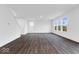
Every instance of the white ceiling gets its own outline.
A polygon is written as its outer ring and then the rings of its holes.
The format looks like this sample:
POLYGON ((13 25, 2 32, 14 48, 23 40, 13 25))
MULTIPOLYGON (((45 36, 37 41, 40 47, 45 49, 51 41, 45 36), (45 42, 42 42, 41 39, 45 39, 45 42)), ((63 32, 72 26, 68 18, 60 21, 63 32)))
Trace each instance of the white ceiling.
POLYGON ((76 6, 75 4, 12 4, 10 5, 9 3, 8 8, 10 8, 12 10, 14 10, 12 11, 16 13, 16 17, 20 17, 29 18, 36 18, 49 17, 51 16, 54 17, 59 14, 62 14, 72 8, 76 6))

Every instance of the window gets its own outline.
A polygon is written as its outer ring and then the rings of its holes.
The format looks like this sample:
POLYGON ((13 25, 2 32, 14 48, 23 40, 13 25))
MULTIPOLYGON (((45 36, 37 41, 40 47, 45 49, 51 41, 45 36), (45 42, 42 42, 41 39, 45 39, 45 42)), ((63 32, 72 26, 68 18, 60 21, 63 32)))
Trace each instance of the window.
POLYGON ((54 30, 67 32, 68 19, 68 16, 64 16, 64 17, 56 20, 56 18, 53 22, 54 28, 54 30))
POLYGON ((32 21, 30 21, 29 24, 32 28, 34 26, 34 22, 32 21))
POLYGON ((57 26, 55 26, 55 30, 57 30, 57 26))
POLYGON ((63 31, 67 31, 67 26, 63 26, 62 29, 63 27, 63 31))
POLYGON ((61 31, 61 26, 58 26, 58 30, 61 31))

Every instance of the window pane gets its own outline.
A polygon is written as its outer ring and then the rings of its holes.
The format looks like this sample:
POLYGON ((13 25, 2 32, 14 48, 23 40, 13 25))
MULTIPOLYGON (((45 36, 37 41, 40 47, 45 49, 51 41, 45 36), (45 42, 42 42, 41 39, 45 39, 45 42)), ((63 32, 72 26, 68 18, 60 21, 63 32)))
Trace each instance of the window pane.
POLYGON ((63 31, 67 31, 67 26, 63 26, 63 31))

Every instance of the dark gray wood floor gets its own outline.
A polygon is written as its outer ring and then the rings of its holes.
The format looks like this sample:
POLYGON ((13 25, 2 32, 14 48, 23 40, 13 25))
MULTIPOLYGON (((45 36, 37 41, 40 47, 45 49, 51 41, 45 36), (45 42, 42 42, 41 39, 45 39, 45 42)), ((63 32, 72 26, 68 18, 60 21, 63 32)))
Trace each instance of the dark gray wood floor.
POLYGON ((48 33, 49 34, 41 33, 33 34, 35 33, 28 33, 30 34, 23 35, 19 38, 11 42, 0 48, 0 53, 3 54, 3 53, 6 54, 4 53, 11 54, 78 54, 79 52, 79 43, 75 42, 65 38, 61 37, 57 35, 48 33))

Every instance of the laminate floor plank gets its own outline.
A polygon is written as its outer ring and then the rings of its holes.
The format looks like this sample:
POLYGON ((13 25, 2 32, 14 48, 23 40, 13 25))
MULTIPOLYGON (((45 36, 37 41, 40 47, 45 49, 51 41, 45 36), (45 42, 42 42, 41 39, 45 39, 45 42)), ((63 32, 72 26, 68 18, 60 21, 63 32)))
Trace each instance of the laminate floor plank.
POLYGON ((0 54, 78 54, 79 52, 79 43, 73 41, 62 37, 55 34, 47 33, 29 33, 25 35, 23 35, 15 40, 7 44, 2 47, 0 47, 0 54), (5 50, 8 48, 9 48, 9 51, 5 50))

